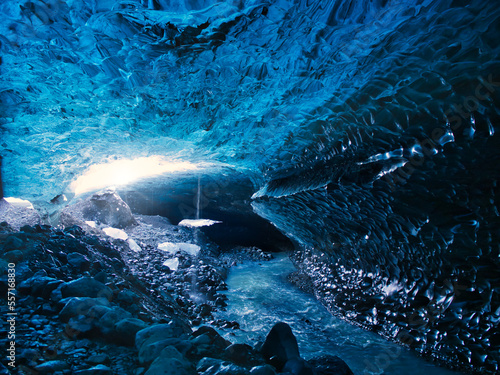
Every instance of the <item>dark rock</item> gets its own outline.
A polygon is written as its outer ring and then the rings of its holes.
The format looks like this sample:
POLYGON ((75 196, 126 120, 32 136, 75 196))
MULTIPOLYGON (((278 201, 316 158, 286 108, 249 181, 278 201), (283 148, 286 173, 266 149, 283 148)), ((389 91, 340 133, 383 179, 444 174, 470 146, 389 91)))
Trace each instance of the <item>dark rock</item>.
POLYGON ((102 364, 98 365, 88 369, 79 370, 75 372, 74 371, 74 375, 108 375, 112 374, 112 372, 111 368, 102 364))
POLYGON ((111 289, 106 286, 100 282, 92 278, 88 277, 83 277, 64 284, 61 290, 63 298, 70 297, 89 297, 93 298, 100 297, 104 297, 111 301, 112 293, 111 289))
POLYGON ((336 356, 325 355, 319 357, 308 360, 308 362, 311 366, 315 368, 318 375, 353 375, 352 371, 346 363, 340 358, 336 356))
POLYGON ((280 321, 279 323, 275 324, 267 336, 265 341, 260 350, 265 359, 272 365, 281 371, 287 362, 292 359, 296 359, 300 358, 297 341, 289 325, 280 321))
POLYGON ((121 345, 134 346, 135 342, 136 333, 141 330, 147 327, 147 324, 141 320, 134 318, 125 318, 116 323, 114 329, 113 335, 112 335, 115 342, 121 345))
POLYGON ((30 294, 36 297, 40 297, 48 299, 53 290, 57 288, 63 282, 47 276, 45 272, 37 272, 36 274, 28 279, 21 282, 18 287, 19 292, 25 294, 30 294))
POLYGON ((65 305, 59 314, 60 320, 64 322, 68 322, 70 318, 75 316, 82 315, 89 317, 96 318, 95 310, 91 311, 92 308, 96 306, 103 306, 105 307, 110 305, 107 299, 101 298, 75 297, 72 297, 59 301, 65 305))
POLYGON ((224 357, 231 362, 235 363, 235 364, 243 366, 247 366, 254 361, 255 354, 252 347, 246 344, 241 344, 237 343, 229 346, 225 349, 224 353, 224 357))
POLYGON ((88 271, 90 267, 90 261, 85 256, 81 254, 76 252, 72 252, 72 253, 67 254, 67 261, 72 267, 81 272, 88 271))
POLYGON ((53 360, 41 364, 36 366, 35 369, 39 374, 51 374, 57 371, 62 371, 70 368, 69 364, 65 361, 59 360, 53 360))
POLYGON ((110 362, 110 357, 106 354, 93 354, 95 355, 91 355, 87 360, 87 363, 94 365, 101 364, 109 364, 110 362))
POLYGON ((116 300, 120 303, 124 305, 131 305, 139 301, 139 297, 133 292, 127 289, 124 289, 118 293, 116 300))
POLYGON ((7 252, 2 255, 2 258, 8 262, 17 263, 23 260, 24 256, 21 250, 13 250, 7 252))
POLYGON ((130 318, 133 316, 129 312, 117 306, 114 306, 98 319, 97 326, 104 335, 110 335, 111 339, 115 333, 115 325, 119 322, 124 319, 130 318))
POLYGON ((263 365, 261 366, 257 366, 253 367, 250 371, 250 375, 276 375, 276 373, 273 367, 269 365, 263 365))
POLYGON ((178 351, 173 346, 169 346, 164 348, 158 357, 154 361, 151 365, 145 375, 196 375, 196 372, 189 361, 178 351))
POLYGON ((284 372, 289 372, 293 374, 294 375, 316 375, 313 370, 313 369, 304 359, 300 358, 295 358, 288 360, 282 370, 284 372))
POLYGON ((96 325, 96 320, 92 318, 81 315, 70 318, 65 328, 65 331, 68 336, 72 338, 85 336, 85 335, 90 333, 91 331, 95 329, 96 325))
POLYGON ((202 317, 206 317, 210 315, 212 310, 212 307, 210 305, 206 304, 202 304, 200 307, 200 316, 202 317))
POLYGON ((19 235, 14 234, 7 237, 3 244, 3 249, 4 251, 17 250, 23 248, 24 248, 24 243, 22 239, 21 239, 19 235))
POLYGON ((215 305, 218 307, 227 307, 227 304, 223 298, 219 297, 215 300, 215 305))
POLYGON ((223 338, 213 327, 205 326, 201 326, 194 332, 192 334, 193 337, 198 337, 202 335, 207 335, 210 339, 210 344, 214 346, 218 350, 222 350, 231 345, 231 343, 223 338))
MULTIPOLYGON (((160 355, 161 351, 168 346, 173 346, 181 352, 178 348, 180 342, 185 341, 178 338, 169 338, 167 339, 143 344, 140 349, 138 359, 139 359, 139 363, 144 364, 148 364, 152 362, 156 358, 160 355)), ((186 348, 189 349, 190 347, 186 348)))
MULTIPOLYGON (((99 271, 96 275, 95 273, 94 279, 104 284, 107 282, 107 275, 105 271, 99 271)), ((94 269, 96 268, 94 265, 94 269)), ((101 264, 99 263, 98 263, 99 265, 101 264)))
POLYGON ((153 325, 142 330, 136 333, 136 346, 139 350, 143 345, 171 338, 187 338, 186 328, 179 325, 173 322, 169 322, 171 323, 153 325))
POLYGON ((197 370, 199 374, 204 375, 249 375, 249 371, 244 368, 223 360, 207 357, 200 360, 197 366, 197 370))

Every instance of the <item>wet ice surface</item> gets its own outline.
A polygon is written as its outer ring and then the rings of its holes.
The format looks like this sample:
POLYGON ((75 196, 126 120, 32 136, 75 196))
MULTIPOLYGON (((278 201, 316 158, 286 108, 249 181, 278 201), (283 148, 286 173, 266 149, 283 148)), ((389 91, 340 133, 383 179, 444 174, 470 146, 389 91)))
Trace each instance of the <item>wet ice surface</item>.
POLYGON ((355 374, 434 375, 456 375, 461 373, 436 366, 419 357, 409 350, 394 343, 387 341, 374 333, 359 328, 331 315, 314 297, 299 290, 286 281, 286 276, 296 269, 286 255, 278 255, 273 261, 259 263, 247 263, 232 268, 228 280, 228 304, 227 311, 217 313, 218 317, 240 322, 241 330, 221 332, 228 340, 253 344, 264 339, 266 334, 277 321, 284 321, 290 325, 299 342, 300 353, 305 359, 324 354, 337 355, 347 362, 355 374))

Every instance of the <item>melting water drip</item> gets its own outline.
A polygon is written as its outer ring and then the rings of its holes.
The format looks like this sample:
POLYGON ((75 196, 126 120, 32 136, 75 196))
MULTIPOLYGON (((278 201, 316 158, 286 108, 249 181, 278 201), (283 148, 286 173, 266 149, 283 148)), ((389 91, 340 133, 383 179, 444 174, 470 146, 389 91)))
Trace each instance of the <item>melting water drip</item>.
POLYGON ((197 195, 196 212, 196 220, 199 220, 200 218, 200 210, 201 192, 201 178, 199 175, 198 180, 198 188, 197 195))
POLYGON ((462 373, 442 368, 419 357, 413 352, 397 344, 388 341, 374 333, 352 325, 337 317, 331 315, 313 296, 303 292, 287 282, 286 276, 296 269, 285 254, 279 254, 273 261, 259 263, 248 263, 232 268, 228 280, 228 310, 215 313, 217 318, 240 322, 241 330, 226 330, 220 332, 229 340, 253 345, 263 340, 273 325, 279 321, 284 321, 290 325, 298 340, 301 356, 307 359, 326 354, 339 356, 349 365, 355 374, 364 375, 398 375, 402 374, 421 375, 457 375, 462 373))

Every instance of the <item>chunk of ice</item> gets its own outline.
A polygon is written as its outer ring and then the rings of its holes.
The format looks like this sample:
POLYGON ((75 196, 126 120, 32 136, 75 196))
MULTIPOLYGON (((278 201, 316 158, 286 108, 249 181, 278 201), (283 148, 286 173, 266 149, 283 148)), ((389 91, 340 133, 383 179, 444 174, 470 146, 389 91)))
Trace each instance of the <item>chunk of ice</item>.
POLYGON ((30 209, 34 209, 34 207, 30 201, 12 197, 6 197, 5 200, 6 201, 11 205, 15 207, 26 208, 30 209))
POLYGON ((95 221, 85 221, 86 224, 93 228, 96 228, 97 226, 95 221))
POLYGON ((142 249, 137 243, 134 239, 130 238, 127 241, 130 249, 133 251, 138 252, 142 251, 142 249))
POLYGON ((116 239, 126 240, 129 238, 128 237, 127 233, 120 229, 109 227, 103 229, 104 233, 109 236, 116 239))
POLYGON ((158 245, 158 249, 174 254, 178 251, 183 251, 193 256, 197 256, 200 250, 201 250, 200 246, 194 244, 186 243, 179 243, 165 242, 158 245))
POLYGON ((164 266, 168 266, 172 271, 177 271, 178 269, 179 263, 179 259, 177 258, 167 259, 163 264, 164 266))
POLYGON ((197 220, 191 219, 184 219, 178 223, 179 226, 192 227, 190 228, 196 227, 212 226, 213 224, 222 223, 221 221, 217 221, 208 219, 195 219, 197 220))

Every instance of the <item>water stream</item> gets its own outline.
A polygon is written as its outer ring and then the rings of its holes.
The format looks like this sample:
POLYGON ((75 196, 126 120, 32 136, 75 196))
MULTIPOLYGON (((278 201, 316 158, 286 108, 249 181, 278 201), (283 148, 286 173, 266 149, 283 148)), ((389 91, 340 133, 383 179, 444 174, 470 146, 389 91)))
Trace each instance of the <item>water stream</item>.
POLYGON ((233 342, 245 342, 252 345, 264 340, 266 334, 276 322, 283 321, 289 324, 297 337, 301 354, 306 359, 323 354, 337 355, 346 361, 356 375, 369 374, 406 375, 456 375, 461 373, 440 367, 418 356, 408 349, 388 341, 374 333, 352 325, 337 317, 333 316, 312 296, 299 290, 286 281, 286 276, 295 269, 292 263, 285 254, 280 254, 272 261, 260 263, 247 263, 233 267, 227 281, 229 288, 227 292, 228 306, 226 311, 217 313, 217 317, 239 322, 242 330, 226 331, 220 332, 233 342))

